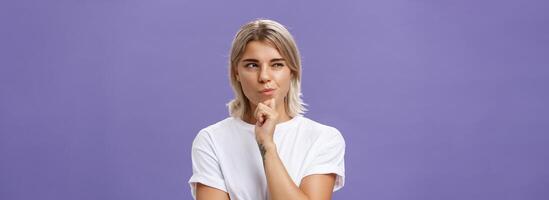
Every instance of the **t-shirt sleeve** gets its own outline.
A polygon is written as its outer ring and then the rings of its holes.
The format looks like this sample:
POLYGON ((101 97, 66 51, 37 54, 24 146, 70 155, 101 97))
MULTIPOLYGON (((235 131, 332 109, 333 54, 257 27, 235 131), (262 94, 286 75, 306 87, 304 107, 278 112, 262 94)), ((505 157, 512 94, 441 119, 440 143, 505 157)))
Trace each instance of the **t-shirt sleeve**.
POLYGON ((193 174, 188 182, 190 185, 193 198, 194 200, 196 197, 196 184, 199 183, 227 192, 227 191, 224 179, 219 163, 219 161, 215 153, 213 144, 211 139, 208 134, 205 130, 201 130, 197 135, 194 140, 192 144, 191 157, 192 155, 192 168, 193 174))
POLYGON ((340 189, 344 186, 345 178, 345 168, 344 161, 345 147, 346 145, 343 137, 339 131, 336 128, 330 127, 329 133, 324 136, 317 141, 315 149, 313 150, 314 154, 313 158, 311 162, 306 169, 305 173, 303 177, 313 174, 328 174, 332 173, 336 174, 336 179, 333 191, 336 191, 340 189))

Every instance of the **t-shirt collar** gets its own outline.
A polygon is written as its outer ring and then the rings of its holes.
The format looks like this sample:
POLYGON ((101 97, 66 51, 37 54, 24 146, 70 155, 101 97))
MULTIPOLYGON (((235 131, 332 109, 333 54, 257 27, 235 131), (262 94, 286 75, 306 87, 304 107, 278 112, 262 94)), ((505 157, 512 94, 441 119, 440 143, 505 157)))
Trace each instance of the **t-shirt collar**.
MULTIPOLYGON (((275 128, 275 131, 280 130, 284 130, 288 128, 297 123, 297 121, 303 116, 297 115, 291 119, 287 121, 277 124, 275 128)), ((255 124, 250 124, 237 117, 233 117, 237 122, 239 124, 243 127, 247 129, 254 130, 255 126, 255 124)))

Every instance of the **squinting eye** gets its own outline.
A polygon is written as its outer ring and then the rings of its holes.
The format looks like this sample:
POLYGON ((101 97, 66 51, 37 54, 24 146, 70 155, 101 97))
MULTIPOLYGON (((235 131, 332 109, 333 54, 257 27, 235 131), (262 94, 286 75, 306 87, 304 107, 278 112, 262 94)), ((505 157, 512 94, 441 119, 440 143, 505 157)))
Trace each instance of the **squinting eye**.
POLYGON ((250 68, 250 66, 258 66, 254 63, 249 63, 245 65, 245 67, 250 68))
POLYGON ((275 63, 274 66, 277 67, 282 67, 285 65, 281 63, 275 63))

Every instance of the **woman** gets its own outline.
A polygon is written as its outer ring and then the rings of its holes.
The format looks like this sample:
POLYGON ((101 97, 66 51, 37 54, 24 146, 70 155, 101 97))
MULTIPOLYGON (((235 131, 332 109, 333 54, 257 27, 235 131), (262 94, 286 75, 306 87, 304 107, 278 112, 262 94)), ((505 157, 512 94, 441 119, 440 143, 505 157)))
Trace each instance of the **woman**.
POLYGON ((332 192, 344 186, 344 162, 345 142, 339 131, 335 128, 318 123, 301 115, 306 111, 300 95, 301 65, 299 53, 292 36, 284 26, 272 20, 259 19, 248 23, 241 27, 232 44, 229 71, 231 83, 236 98, 228 103, 230 117, 200 130, 193 142, 192 155, 193 174, 189 181, 193 198, 203 200, 240 199, 244 200, 277 199, 287 200, 292 199, 331 199, 332 192))

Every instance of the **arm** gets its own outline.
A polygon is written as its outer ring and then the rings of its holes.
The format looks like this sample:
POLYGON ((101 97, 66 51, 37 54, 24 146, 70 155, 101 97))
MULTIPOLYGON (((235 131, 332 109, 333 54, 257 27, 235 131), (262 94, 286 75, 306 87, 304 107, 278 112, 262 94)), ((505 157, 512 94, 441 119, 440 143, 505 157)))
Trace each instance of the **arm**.
MULTIPOLYGON (((264 151, 262 153, 264 163, 265 173, 267 177, 268 189, 269 189, 272 200, 285 199, 308 200, 322 200, 331 199, 333 189, 335 182, 335 174, 316 174, 305 177, 302 181, 300 187, 297 187, 287 172, 281 160, 280 159, 276 150, 276 146, 272 143, 264 146, 264 151)), ((260 143, 260 150, 262 145, 260 143)))
POLYGON ((298 200, 311 200, 330 199, 335 181, 335 177, 333 174, 329 175, 312 175, 308 176, 303 179, 300 188, 295 184, 286 170, 278 154, 276 145, 273 139, 274 130, 276 126, 279 116, 275 109, 275 100, 271 99, 263 103, 259 103, 255 110, 254 115, 257 120, 255 130, 257 142, 262 158, 270 196, 272 200, 285 200, 289 199, 298 200))
POLYGON ((308 195, 309 199, 331 199, 332 193, 334 186, 336 178, 336 174, 316 174, 310 175, 302 179, 300 187, 301 190, 308 195))
POLYGON ((229 195, 225 192, 221 190, 201 184, 202 183, 196 183, 196 188, 197 186, 196 193, 196 200, 230 200, 230 199, 229 195))
POLYGON ((227 191, 224 178, 217 158, 212 147, 212 141, 205 130, 201 130, 193 141, 191 152, 193 174, 189 180, 189 182, 194 199, 203 200, 225 200, 230 199, 227 191))

